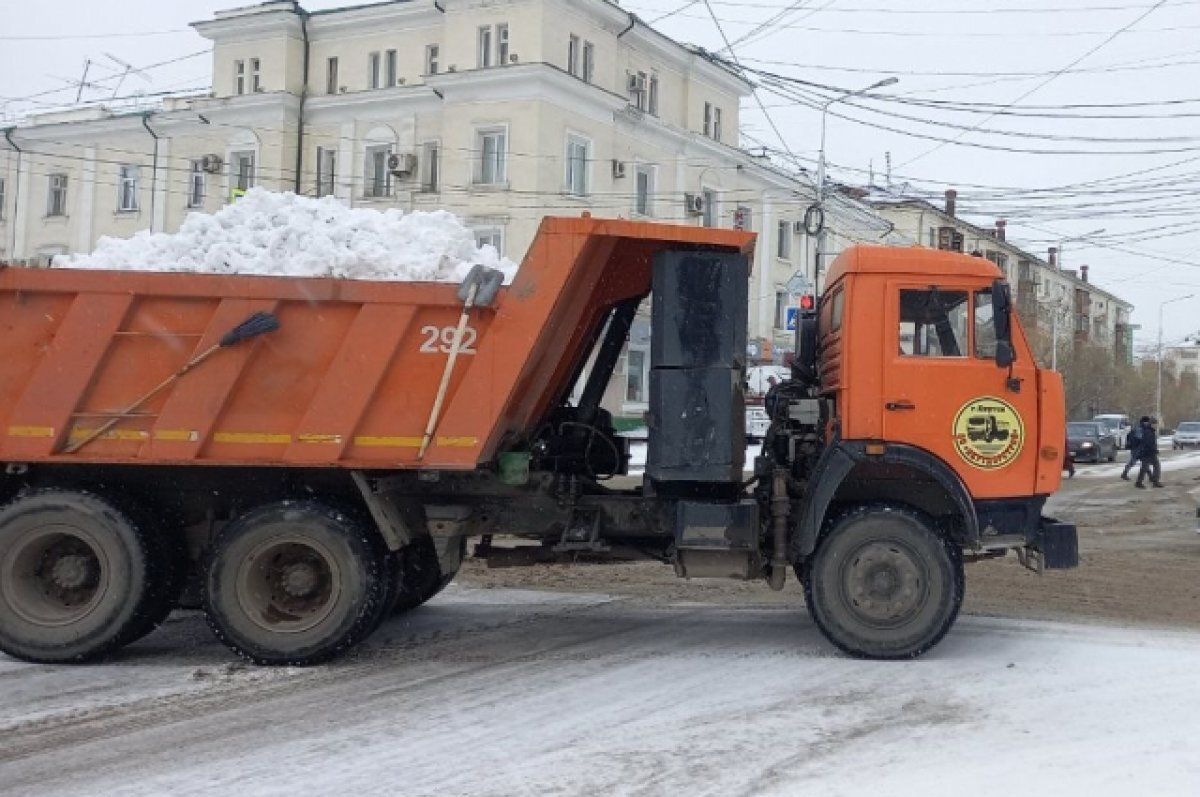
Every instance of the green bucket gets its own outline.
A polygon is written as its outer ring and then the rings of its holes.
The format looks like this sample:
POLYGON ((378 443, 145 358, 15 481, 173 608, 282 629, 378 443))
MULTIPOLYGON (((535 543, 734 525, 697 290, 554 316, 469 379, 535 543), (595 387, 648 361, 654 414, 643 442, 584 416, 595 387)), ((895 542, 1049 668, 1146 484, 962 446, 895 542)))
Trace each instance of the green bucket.
POLYGON ((501 483, 508 485, 523 485, 529 482, 529 472, 530 456, 529 452, 519 451, 501 453, 499 460, 499 476, 501 483))

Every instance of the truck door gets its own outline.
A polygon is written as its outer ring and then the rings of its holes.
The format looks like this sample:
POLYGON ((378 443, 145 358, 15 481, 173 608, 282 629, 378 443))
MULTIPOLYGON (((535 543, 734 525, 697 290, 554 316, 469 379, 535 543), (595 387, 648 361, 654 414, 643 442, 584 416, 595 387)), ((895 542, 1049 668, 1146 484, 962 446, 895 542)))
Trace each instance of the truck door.
POLYGON ((1034 485, 1036 475, 1038 390, 1035 363, 1020 360, 1013 366, 1013 377, 1021 381, 1019 393, 1008 387, 1008 371, 995 364, 995 338, 990 287, 942 286, 896 280, 888 282, 881 399, 885 441, 916 446, 938 457, 956 471, 977 498, 1028 494, 1034 485))

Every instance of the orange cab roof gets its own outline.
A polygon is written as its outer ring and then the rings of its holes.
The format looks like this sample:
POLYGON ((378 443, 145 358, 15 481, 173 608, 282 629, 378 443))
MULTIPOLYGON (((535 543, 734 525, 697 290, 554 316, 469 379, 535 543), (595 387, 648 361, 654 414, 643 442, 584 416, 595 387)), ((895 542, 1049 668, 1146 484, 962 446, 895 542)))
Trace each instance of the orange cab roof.
POLYGON ((981 277, 992 279, 1005 276, 998 266, 985 258, 916 246, 905 247, 868 245, 855 245, 845 250, 834 260, 827 275, 826 284, 832 285, 846 274, 855 273, 904 274, 917 275, 948 274, 981 277))

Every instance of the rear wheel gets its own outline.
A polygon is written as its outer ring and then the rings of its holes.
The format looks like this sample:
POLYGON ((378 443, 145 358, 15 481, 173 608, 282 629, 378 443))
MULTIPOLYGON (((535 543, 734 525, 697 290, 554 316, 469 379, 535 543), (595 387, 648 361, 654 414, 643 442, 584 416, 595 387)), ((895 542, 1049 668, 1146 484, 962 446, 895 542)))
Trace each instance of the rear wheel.
POLYGON ((876 659, 902 659, 915 657, 933 647, 952 626, 962 602, 965 587, 960 550, 934 531, 926 517, 906 507, 873 505, 856 509, 835 521, 805 565, 804 594, 814 621, 832 643, 852 656, 876 659))
POLYGON ((308 665, 328 660, 357 644, 378 625, 387 597, 387 567, 379 541, 351 518, 316 502, 284 502, 263 506, 234 521, 216 538, 204 581, 204 608, 210 626, 220 640, 244 657, 261 665, 308 665))
POLYGON ((0 650, 24 660, 48 663, 75 662, 98 658, 152 631, 162 618, 168 580, 159 549, 128 516, 104 499, 84 492, 52 489, 23 495, 0 511, 0 650))
MULTIPOLYGON (((420 536, 409 545, 394 554, 399 559, 396 571, 395 595, 392 606, 392 612, 397 613, 416 608, 434 597, 450 584, 457 574, 458 568, 448 572, 442 571, 433 540, 427 536, 420 536)), ((460 540, 461 547, 459 561, 466 557, 466 537, 460 540)))

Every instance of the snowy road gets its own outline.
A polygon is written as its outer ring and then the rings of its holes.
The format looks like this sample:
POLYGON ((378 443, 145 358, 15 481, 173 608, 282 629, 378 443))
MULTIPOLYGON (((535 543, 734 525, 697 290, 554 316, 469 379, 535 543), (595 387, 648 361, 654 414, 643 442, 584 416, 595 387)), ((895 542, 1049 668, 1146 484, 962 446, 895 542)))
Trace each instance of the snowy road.
POLYGON ((706 795, 1062 795, 1195 794, 1200 788, 1200 635, 963 617, 943 644, 917 663, 855 662, 833 654, 802 610, 655 605, 598 596, 452 588, 427 607, 387 624, 353 660, 307 670, 267 670, 235 666, 194 615, 182 616, 110 664, 76 668, 32 666, 0 658, 0 792, 6 795, 101 794, 706 795))

